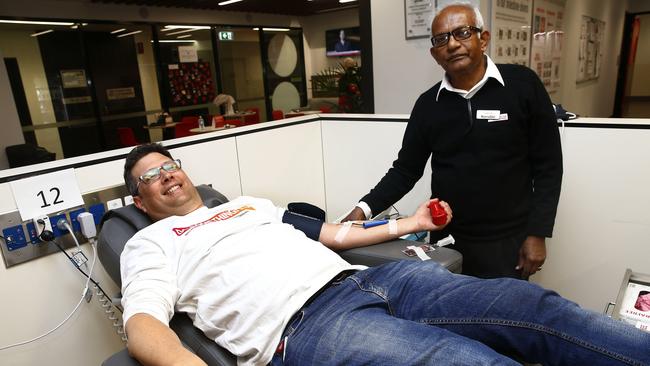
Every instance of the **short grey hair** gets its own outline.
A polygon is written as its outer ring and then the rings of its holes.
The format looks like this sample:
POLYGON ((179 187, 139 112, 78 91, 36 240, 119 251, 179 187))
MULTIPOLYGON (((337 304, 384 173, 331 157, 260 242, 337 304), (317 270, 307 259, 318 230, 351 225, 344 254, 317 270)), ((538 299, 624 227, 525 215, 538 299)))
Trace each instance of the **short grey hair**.
POLYGON ((445 9, 452 6, 459 6, 464 7, 470 9, 474 12, 476 24, 473 25, 483 30, 484 26, 484 20, 479 8, 476 4, 470 1, 464 1, 460 0, 458 1, 451 1, 438 6, 436 9, 435 14, 430 24, 431 25, 436 16, 445 9))

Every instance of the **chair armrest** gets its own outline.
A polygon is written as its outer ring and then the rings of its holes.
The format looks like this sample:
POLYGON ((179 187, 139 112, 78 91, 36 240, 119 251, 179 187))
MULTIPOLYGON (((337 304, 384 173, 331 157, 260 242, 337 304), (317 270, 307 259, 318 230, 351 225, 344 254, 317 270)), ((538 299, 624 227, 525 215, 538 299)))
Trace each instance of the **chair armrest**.
MULTIPOLYGON (((368 266, 375 266, 393 261, 404 260, 421 260, 417 257, 409 257, 402 252, 408 245, 420 245, 423 243, 402 239, 397 239, 388 242, 346 250, 338 253, 345 260, 353 264, 360 264, 368 266)), ((460 273, 462 269, 462 255, 455 250, 443 247, 426 254, 432 259, 437 262, 452 272, 456 273, 460 273)))
POLYGON ((103 362, 101 366, 141 366, 143 365, 130 356, 126 348, 114 354, 103 362))

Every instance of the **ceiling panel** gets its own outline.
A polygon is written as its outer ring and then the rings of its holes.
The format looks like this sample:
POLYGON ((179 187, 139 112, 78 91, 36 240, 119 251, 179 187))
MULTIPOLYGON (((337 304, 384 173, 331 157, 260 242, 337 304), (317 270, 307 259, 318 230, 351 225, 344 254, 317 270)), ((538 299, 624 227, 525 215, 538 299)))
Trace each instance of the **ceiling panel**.
POLYGON ((311 1, 303 0, 247 0, 223 6, 217 4, 223 0, 91 0, 95 3, 131 5, 155 7, 166 7, 196 9, 209 9, 227 11, 251 12, 303 16, 319 14, 325 12, 335 11, 358 7, 358 1, 340 4, 338 0, 315 0, 311 1))

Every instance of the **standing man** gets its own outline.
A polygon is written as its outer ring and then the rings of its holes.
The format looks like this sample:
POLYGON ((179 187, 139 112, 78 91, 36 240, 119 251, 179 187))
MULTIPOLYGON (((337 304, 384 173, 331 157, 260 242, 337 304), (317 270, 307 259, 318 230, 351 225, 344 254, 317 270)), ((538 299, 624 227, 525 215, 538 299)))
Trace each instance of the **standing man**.
POLYGON ((546 258, 545 237, 551 237, 560 193, 562 170, 561 146, 555 116, 550 99, 538 77, 528 68, 517 65, 496 65, 485 53, 490 37, 478 8, 466 3, 453 3, 440 8, 432 22, 431 55, 446 72, 443 80, 421 95, 413 108, 397 159, 383 178, 344 220, 363 219, 386 209, 409 191, 422 175, 427 159, 431 156, 432 176, 431 185, 432 195, 448 202, 454 209, 454 220, 444 231, 432 234, 432 242, 452 233, 456 241, 455 248, 463 254, 463 273, 486 278, 506 276, 525 279, 540 269, 546 258))
POLYGON ((335 43, 335 51, 338 52, 342 52, 351 51, 351 45, 349 40, 347 40, 345 32, 342 28, 339 32, 339 39, 340 40, 335 43))

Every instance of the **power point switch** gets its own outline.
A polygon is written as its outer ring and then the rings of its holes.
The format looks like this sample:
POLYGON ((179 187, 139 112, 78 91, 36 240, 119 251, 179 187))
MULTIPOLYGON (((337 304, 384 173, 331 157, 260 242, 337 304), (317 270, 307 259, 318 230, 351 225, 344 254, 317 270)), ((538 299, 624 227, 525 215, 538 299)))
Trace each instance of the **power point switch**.
POLYGON ((3 229, 2 232, 8 250, 11 251, 27 246, 27 241, 25 235, 22 225, 15 226, 3 229))

